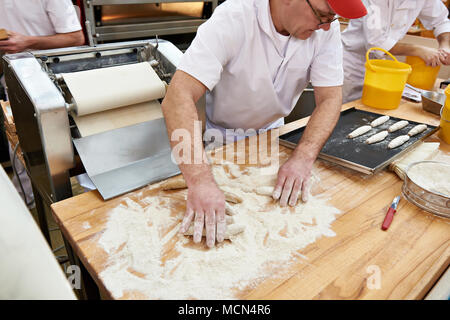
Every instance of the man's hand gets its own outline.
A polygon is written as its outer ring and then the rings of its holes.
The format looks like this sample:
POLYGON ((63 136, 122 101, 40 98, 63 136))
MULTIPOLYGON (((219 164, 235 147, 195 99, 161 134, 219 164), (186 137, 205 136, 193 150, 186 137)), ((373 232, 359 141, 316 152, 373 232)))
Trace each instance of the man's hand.
POLYGON ((6 53, 16 53, 25 51, 25 50, 30 48, 31 45, 30 40, 32 38, 12 31, 8 31, 9 39, 0 41, 0 51, 2 51, 6 53))
POLYGON ((279 168, 277 183, 274 189, 273 198, 276 200, 280 199, 280 205, 285 207, 287 203, 292 206, 296 206, 300 191, 302 196, 302 200, 306 203, 309 194, 311 171, 314 163, 320 151, 336 125, 339 117, 342 100, 342 86, 324 87, 314 86, 316 107, 309 120, 305 130, 297 146, 288 161, 279 168))
POLYGON ((184 218, 181 225, 180 233, 185 233, 189 228, 189 227, 194 219, 194 232, 193 239, 195 243, 200 243, 204 226, 206 230, 206 241, 209 248, 214 247, 216 238, 218 242, 222 242, 224 239, 226 229, 225 210, 225 198, 223 193, 218 187, 215 182, 200 182, 188 187, 187 206, 184 218))
POLYGON ((290 206, 296 206, 300 191, 303 203, 307 201, 310 187, 311 172, 314 160, 293 154, 286 163, 285 163, 279 168, 277 183, 274 190, 273 197, 276 200, 280 199, 280 206, 286 206, 288 202, 290 206))
POLYGON ((450 65, 450 49, 448 48, 442 48, 440 49, 439 50, 440 56, 440 60, 441 64, 446 65, 450 65))
POLYGON ((433 67, 435 67, 441 65, 442 53, 439 49, 430 48, 421 46, 417 51, 417 55, 425 61, 426 65, 433 67))

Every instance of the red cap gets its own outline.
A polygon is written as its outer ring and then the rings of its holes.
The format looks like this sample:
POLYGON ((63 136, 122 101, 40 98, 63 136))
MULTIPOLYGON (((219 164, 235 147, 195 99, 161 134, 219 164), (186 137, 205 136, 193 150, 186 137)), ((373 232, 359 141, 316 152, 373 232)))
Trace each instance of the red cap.
POLYGON ((357 19, 362 17, 366 15, 367 11, 364 5, 361 0, 327 0, 331 8, 340 16, 349 19, 357 19))

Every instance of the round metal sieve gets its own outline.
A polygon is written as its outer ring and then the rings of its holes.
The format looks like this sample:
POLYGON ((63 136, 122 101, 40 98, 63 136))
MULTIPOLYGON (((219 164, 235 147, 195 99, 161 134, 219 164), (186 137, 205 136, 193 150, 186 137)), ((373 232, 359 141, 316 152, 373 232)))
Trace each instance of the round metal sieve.
MULTIPOLYGON (((421 162, 416 162, 409 165, 406 171, 402 191, 403 196, 409 201, 422 209, 439 216, 447 218, 450 218, 450 196, 439 192, 427 189, 427 187, 416 182, 411 179, 410 173, 419 166, 428 166, 434 170, 442 170, 443 167, 448 167, 450 170, 450 164, 437 161, 419 161, 421 162)), ((442 179, 446 179, 450 182, 450 177, 442 176, 442 179)))

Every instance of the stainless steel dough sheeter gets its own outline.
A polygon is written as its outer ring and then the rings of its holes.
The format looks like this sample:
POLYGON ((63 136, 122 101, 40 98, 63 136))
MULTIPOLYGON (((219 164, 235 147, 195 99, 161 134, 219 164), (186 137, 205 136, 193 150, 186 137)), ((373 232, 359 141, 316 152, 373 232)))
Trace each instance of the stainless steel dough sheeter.
POLYGON ((20 143, 33 185, 47 203, 51 203, 72 197, 70 177, 81 173, 85 170, 103 198, 106 200, 179 173, 178 166, 171 161, 171 151, 164 120, 161 118, 114 129, 83 137, 72 118, 71 113, 77 106, 61 75, 67 73, 129 65, 148 62, 161 80, 167 83, 171 81, 182 52, 171 43, 163 40, 147 40, 99 45, 95 47, 79 47, 11 54, 3 56, 3 64, 8 92, 20 143))

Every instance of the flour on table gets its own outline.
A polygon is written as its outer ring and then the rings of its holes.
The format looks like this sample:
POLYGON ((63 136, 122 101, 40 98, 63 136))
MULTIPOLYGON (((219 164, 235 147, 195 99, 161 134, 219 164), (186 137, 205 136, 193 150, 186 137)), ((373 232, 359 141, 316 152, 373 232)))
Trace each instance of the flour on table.
MULTIPOLYGON (((256 187, 266 185, 271 187, 275 184, 278 167, 269 170, 253 167, 248 168, 241 174, 226 172, 222 166, 213 166, 213 172, 217 182, 223 189, 227 189, 245 198, 241 204, 232 204, 239 214, 233 216, 236 223, 246 227, 244 232, 210 249, 200 249, 200 245, 193 245, 192 238, 177 234, 183 213, 178 216, 171 215, 170 202, 161 191, 157 196, 144 198, 139 204, 129 199, 125 203, 111 210, 106 228, 99 241, 99 245, 109 254, 108 264, 100 276, 106 287, 115 298, 121 298, 127 292, 140 292, 150 299, 235 299, 236 290, 252 288, 266 278, 279 275, 302 256, 299 251, 323 236, 330 237, 335 236, 331 226, 339 210, 327 204, 327 199, 312 196, 307 203, 299 203, 296 208, 282 207, 270 197, 258 195, 254 191, 256 187)), ((228 164, 229 168, 237 165, 228 164)))
POLYGON ((84 221, 82 225, 83 229, 85 229, 86 230, 91 228, 91 226, 89 222, 85 221, 85 223, 84 221))

